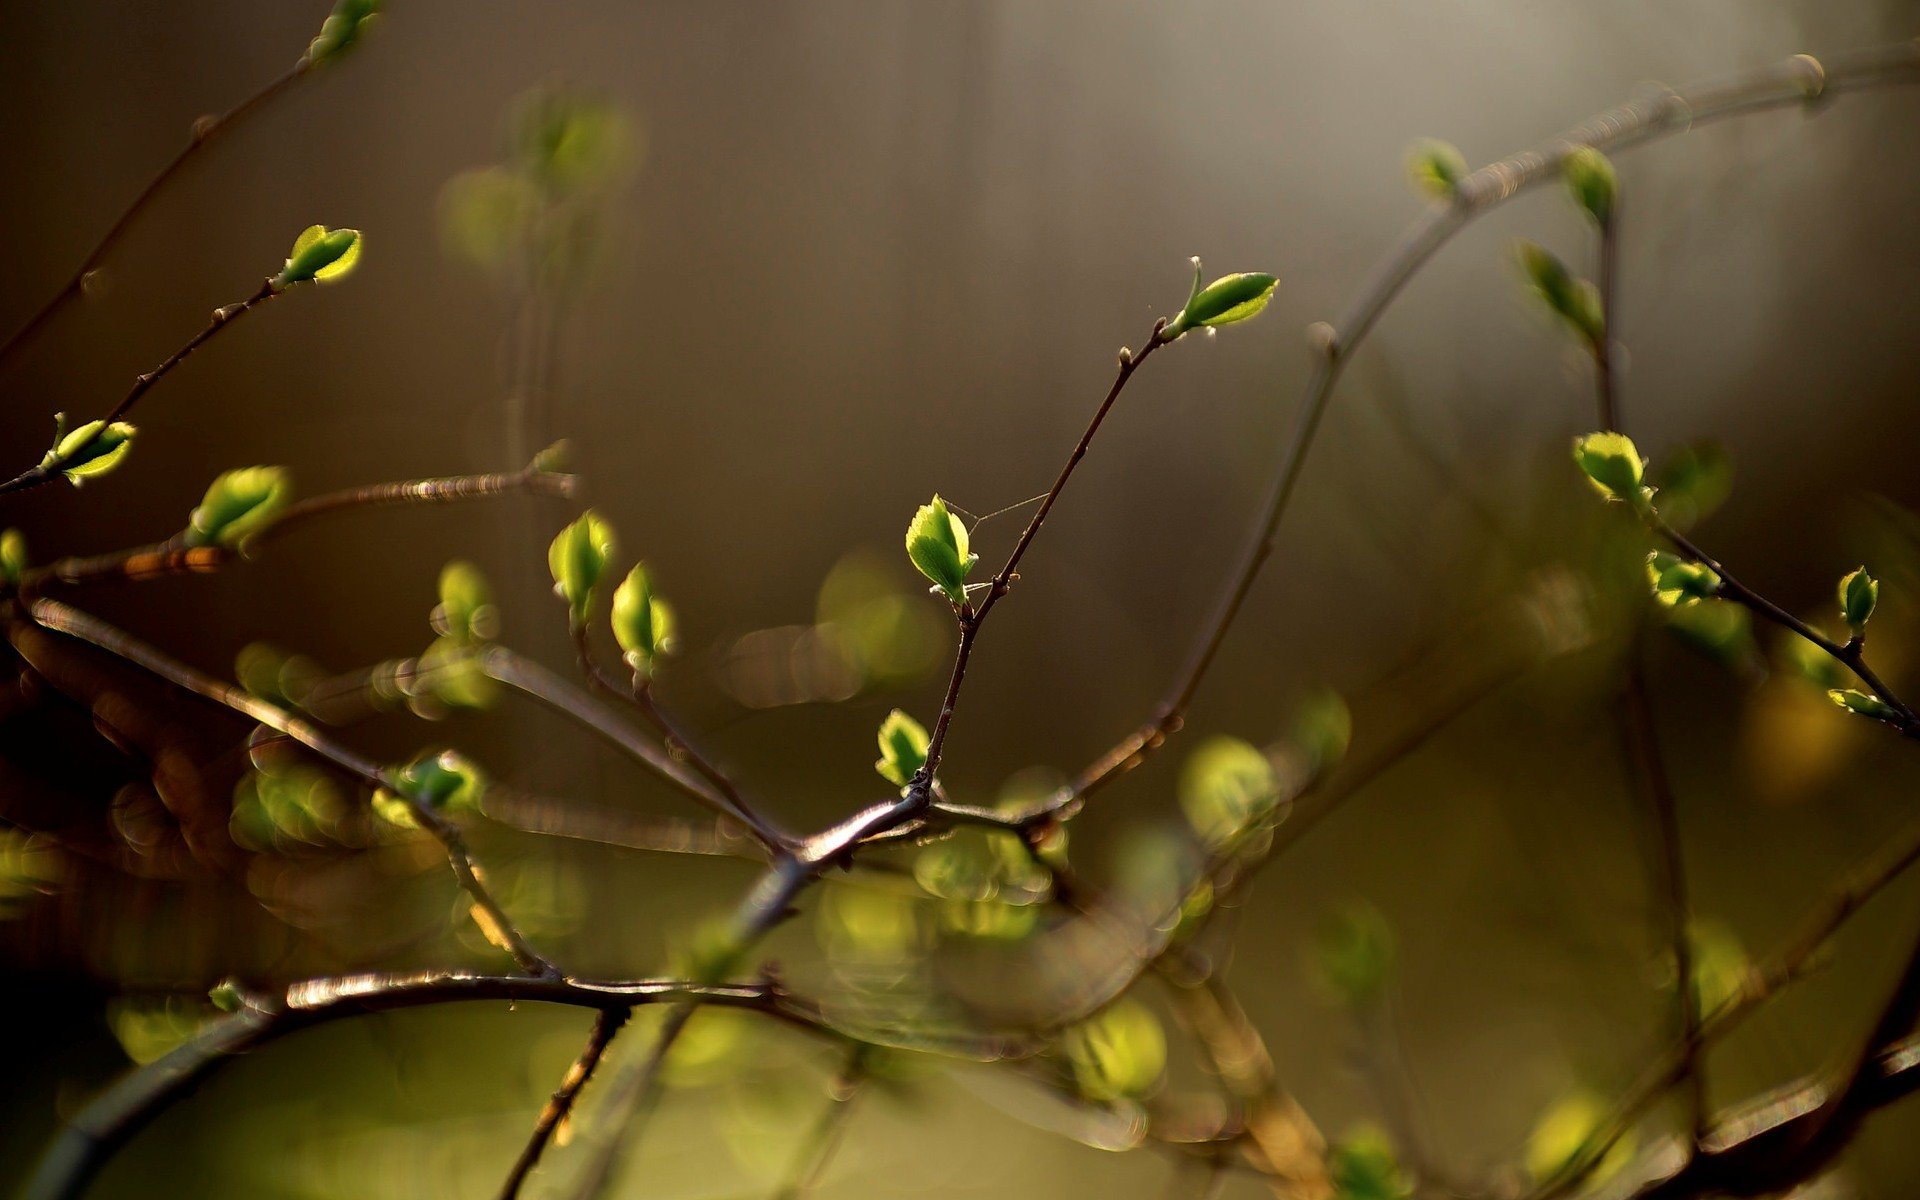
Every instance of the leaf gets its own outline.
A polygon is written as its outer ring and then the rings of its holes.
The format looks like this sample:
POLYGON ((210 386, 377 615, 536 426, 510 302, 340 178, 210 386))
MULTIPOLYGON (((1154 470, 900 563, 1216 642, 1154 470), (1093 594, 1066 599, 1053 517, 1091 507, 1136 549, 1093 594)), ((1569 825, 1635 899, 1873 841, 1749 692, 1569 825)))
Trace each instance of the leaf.
POLYGON ((1594 487, 1607 497, 1644 508, 1650 499, 1650 491, 1643 484, 1645 464, 1633 442, 1624 435, 1616 432, 1597 432, 1574 439, 1572 457, 1594 487))
POLYGON ((1179 799, 1187 819, 1202 843, 1211 847, 1224 845, 1272 813, 1279 802, 1279 788, 1273 766, 1264 753, 1243 740, 1219 735, 1200 744, 1186 760, 1179 779, 1179 799))
POLYGON ((344 276, 354 268, 360 255, 363 239, 358 231, 350 229, 330 230, 320 224, 307 227, 295 240, 282 271, 273 278, 272 285, 277 291, 308 281, 328 282, 344 276))
POLYGON ((1172 340, 1195 328, 1221 326, 1240 322, 1258 315, 1266 306, 1277 287, 1277 277, 1257 272, 1240 272, 1221 277, 1205 287, 1200 287, 1201 263, 1196 257, 1192 260, 1194 268, 1194 286, 1182 311, 1167 323, 1162 335, 1165 340, 1172 340))
POLYGON ((1409 176, 1420 193, 1435 199, 1453 197, 1470 172, 1466 161, 1459 150, 1450 143, 1436 139, 1424 139, 1410 148, 1407 158, 1409 176))
POLYGON ((310 43, 304 60, 316 67, 336 62, 359 42, 384 6, 384 0, 338 0, 319 33, 310 43))
POLYGON ((650 675, 655 658, 671 650, 674 618, 670 607, 652 593, 650 577, 643 564, 636 564, 613 595, 611 622, 614 634, 636 676, 644 680, 650 675))
POLYGON ((451 560, 443 568, 438 581, 439 603, 432 614, 432 622, 437 631, 457 642, 465 643, 489 639, 498 631, 498 616, 486 578, 473 563, 463 560, 451 560))
POLYGON ((571 625, 576 629, 584 628, 591 610, 594 592, 615 549, 615 539, 612 529, 596 512, 589 510, 563 529, 550 544, 548 560, 556 592, 569 604, 571 625))
POLYGON ((923 726, 901 710, 893 709, 879 727, 877 738, 881 756, 875 764, 876 771, 884 778, 901 788, 907 787, 925 763, 930 737, 923 726))
POLYGON ((1391 976, 1395 955, 1395 937, 1384 915, 1370 905, 1356 903, 1326 918, 1316 933, 1313 945, 1313 964, 1319 980, 1335 998, 1356 1010, 1371 1005, 1383 992, 1391 976))
POLYGON ((1618 182, 1614 169, 1607 157, 1594 148, 1582 146, 1568 154, 1562 164, 1563 174, 1574 200, 1596 223, 1604 226, 1610 221, 1617 205, 1618 182))
POLYGON ((1533 241, 1522 240, 1517 243, 1517 254, 1524 274, 1534 293, 1547 309, 1588 342, 1597 344, 1604 335, 1604 320, 1596 290, 1590 282, 1575 278, 1559 258, 1533 241))
POLYGON ((134 424, 116 421, 110 424, 103 420, 90 421, 61 436, 59 430, 65 414, 56 415, 56 442, 39 464, 44 471, 61 473, 77 488, 86 480, 106 474, 117 467, 129 451, 137 430, 134 424))
POLYGON ((1081 1095, 1102 1103, 1143 1099, 1157 1089, 1166 1065, 1166 1040, 1159 1021, 1150 1010, 1135 1001, 1122 999, 1085 1021, 1069 1028, 1060 1040, 1081 1095))
POLYGON ((275 466, 257 466, 227 471, 216 477, 199 505, 191 513, 184 540, 190 547, 212 546, 236 547, 270 527, 280 516, 290 499, 291 483, 286 468, 275 466))
MULTIPOLYGON (((1600 1132, 1609 1110, 1604 1100, 1588 1091, 1579 1090, 1562 1097, 1545 1112, 1529 1134, 1523 1162, 1529 1175, 1537 1184, 1556 1178, 1586 1156, 1589 1145, 1600 1132)), ((1586 1179, 1589 1185, 1601 1184, 1624 1168, 1632 1157, 1634 1142, 1632 1131, 1628 1130, 1610 1148, 1586 1179)))
POLYGON ((1842 708, 1861 716, 1897 724, 1899 718, 1897 711, 1880 698, 1852 689, 1833 689, 1828 692, 1829 699, 1842 708))
POLYGON ((434 755, 417 758, 395 771, 395 778, 408 798, 426 808, 444 812, 477 811, 486 785, 484 776, 476 765, 450 749, 434 755))
POLYGON ((1393 1145, 1383 1131, 1369 1125, 1354 1130, 1331 1147, 1328 1156, 1328 1167, 1334 1186, 1336 1200, 1405 1200, 1413 1194, 1412 1181, 1401 1168, 1393 1145))
POLYGON ((1649 553, 1646 566, 1647 575, 1657 603, 1669 608, 1692 604, 1715 595, 1720 587, 1719 575, 1704 565, 1684 559, 1673 553, 1657 550, 1649 553))
POLYGON ((1849 573, 1840 580, 1837 593, 1843 618, 1855 636, 1862 636, 1877 603, 1879 584, 1862 566, 1849 573))
POLYGON ((958 517, 951 513, 943 499, 937 493, 931 501, 917 510, 906 531, 905 546, 910 562, 957 607, 966 604, 965 579, 977 562, 977 556, 970 552, 970 539, 967 529, 958 517))

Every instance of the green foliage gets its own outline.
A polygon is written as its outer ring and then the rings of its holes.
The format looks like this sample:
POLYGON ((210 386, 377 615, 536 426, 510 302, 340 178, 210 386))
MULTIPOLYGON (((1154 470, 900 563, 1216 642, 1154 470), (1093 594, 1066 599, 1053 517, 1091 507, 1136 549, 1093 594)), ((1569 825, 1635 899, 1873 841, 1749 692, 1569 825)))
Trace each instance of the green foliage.
MULTIPOLYGON (((1559 1099, 1543 1114, 1529 1134, 1524 1155, 1524 1167, 1536 1184, 1551 1180, 1587 1157, 1590 1145, 1601 1132, 1608 1113, 1607 1102, 1589 1091, 1578 1090, 1559 1099)), ((1597 1186, 1616 1174, 1632 1160, 1635 1139, 1630 1129, 1610 1147, 1587 1179, 1588 1185, 1597 1186)))
POLYGON ((1184 765, 1179 780, 1179 800, 1188 821, 1204 846, 1221 847, 1273 813, 1281 797, 1273 765, 1264 753, 1241 739, 1216 735, 1197 746, 1184 765))
POLYGON ((1665 627, 1670 634, 1683 644, 1719 665, 1742 674, 1750 673, 1757 668, 1758 650, 1752 631, 1752 618, 1746 609, 1732 602, 1717 599, 1684 603, 1665 609, 1665 627))
POLYGON ((540 87, 521 95, 511 110, 508 123, 511 160, 523 176, 551 192, 570 193, 604 186, 618 176, 631 158, 633 137, 629 122, 619 109, 597 95, 567 87, 540 87))
POLYGON ((333 779, 305 761, 255 754, 253 768, 235 785, 229 828, 237 844, 258 851, 286 852, 291 849, 337 843, 348 812, 347 798, 333 779))
POLYGON ((439 603, 432 613, 431 622, 435 629, 444 636, 462 644, 484 641, 494 636, 498 629, 498 611, 493 602, 490 588, 484 575, 473 563, 463 560, 450 560, 443 568, 438 580, 439 603))
POLYGON ((914 880, 930 895, 942 901, 938 917, 942 930, 971 937, 1012 941, 1023 938, 1037 926, 1041 904, 1049 895, 1050 877, 1012 835, 998 831, 966 829, 922 849, 913 862, 914 880))
POLYGON ((328 65, 344 57, 365 35, 384 5, 384 0, 338 0, 319 33, 310 43, 304 60, 316 67, 328 65))
POLYGON ((1406 1200, 1413 1195, 1412 1181, 1402 1169, 1392 1143, 1383 1131, 1374 1126, 1363 1126, 1353 1131, 1329 1148, 1328 1165, 1334 1188, 1335 1200, 1406 1200))
POLYGON ((208 999, 217 1010, 230 1014, 238 1011, 245 1003, 244 995, 238 983, 232 979, 225 979, 209 990, 208 999))
MULTIPOLYGON (((416 758, 393 772, 397 783, 406 797, 393 797, 404 801, 409 799, 426 808, 445 813, 477 812, 486 785, 484 776, 477 766, 456 752, 450 750, 416 758)), ((392 809, 388 807, 380 811, 392 820, 392 809)))
POLYGON ((1425 139, 1416 143, 1408 152, 1407 163, 1409 175, 1417 191, 1431 198, 1437 199, 1454 197, 1470 172, 1469 166, 1461 152, 1453 144, 1437 139, 1425 139))
POLYGON ((1060 1039, 1078 1090, 1085 1098, 1104 1103, 1141 1100, 1154 1093, 1162 1077, 1166 1062, 1166 1037, 1159 1021, 1149 1009, 1131 999, 1122 999, 1090 1018, 1068 1029, 1060 1039))
POLYGON ((1247 320, 1259 314, 1266 306, 1277 287, 1277 278, 1269 274, 1254 272, 1234 273, 1217 279, 1203 288, 1201 284, 1202 266, 1198 257, 1192 260, 1194 276, 1191 292, 1182 311, 1168 322, 1163 332, 1165 340, 1174 339, 1193 329, 1218 327, 1247 320))
POLYGON ((1618 432, 1597 432, 1574 439, 1573 458, 1593 486, 1607 498, 1628 503, 1640 511, 1645 511, 1651 502, 1652 490, 1644 485, 1645 462, 1630 439, 1618 432))
POLYGON ((595 511, 589 510, 563 529, 550 544, 548 561, 556 593, 568 603, 571 626, 577 630, 586 627, 592 608, 595 590, 615 549, 615 538, 611 528, 595 511))
POLYGON ((963 522, 949 510, 943 499, 937 493, 929 503, 918 508, 906 531, 905 546, 909 558, 917 570, 936 586, 957 608, 966 602, 965 579, 978 561, 978 556, 970 553, 970 536, 963 522))
POLYGON ((236 547, 268 528, 278 519, 290 499, 291 483, 286 468, 275 466, 257 466, 227 471, 216 477, 199 505, 191 514, 184 541, 191 547, 211 546, 236 547))
POLYGON ((1610 161, 1599 150, 1582 146, 1568 154, 1562 164, 1563 174, 1573 199, 1596 224, 1605 225, 1610 221, 1617 206, 1618 186, 1616 174, 1610 161))
POLYGON ((1693 604, 1716 595, 1720 585, 1719 575, 1703 564, 1690 561, 1670 552, 1656 550, 1649 553, 1646 565, 1647 575, 1655 598, 1659 604, 1668 608, 1693 604))
POLYGON ((1837 590, 1837 595, 1842 616, 1855 637, 1862 636, 1877 603, 1879 584, 1862 566, 1849 573, 1840 580, 1837 590))
POLYGON ((1312 693, 1297 705, 1285 744, 1299 755, 1305 768, 1303 783, 1318 779, 1338 766, 1345 756, 1351 742, 1353 727, 1351 712, 1344 698, 1338 692, 1323 688, 1312 693))
POLYGON ((893 709, 879 727, 877 739, 881 757, 875 764, 876 771, 884 778, 899 787, 906 788, 925 763, 929 744, 929 736, 924 726, 899 709, 893 709))
POLYGON ((1893 707, 1878 697, 1853 689, 1833 689, 1828 692, 1828 696, 1836 705, 1860 716, 1897 724, 1899 715, 1893 707))
POLYGON ((29 564, 29 555, 25 535, 16 527, 10 527, 0 534, 0 581, 10 585, 18 585, 29 564))
POLYGON ((282 270, 271 281, 275 291, 306 282, 330 282, 345 276, 356 266, 361 253, 363 238, 358 231, 350 229, 330 230, 320 224, 306 227, 297 237, 282 270))
POLYGON ((667 603, 653 594, 650 577, 643 564, 636 564, 613 595, 611 621, 615 637, 637 678, 644 680, 651 676, 654 660, 672 649, 674 617, 667 603))
POLYGON ((1588 280, 1575 278, 1559 258, 1538 244, 1527 240, 1520 240, 1516 245, 1517 256, 1526 280, 1539 301, 1556 317, 1589 343, 1597 345, 1604 336, 1605 324, 1598 292, 1588 280))
POLYGON ((925 946, 926 938, 919 914, 919 906, 910 898, 877 888, 843 884, 828 887, 817 909, 815 935, 829 956, 837 960, 867 963, 895 963, 913 959, 925 946))
POLYGON ((56 414, 55 443, 38 465, 45 471, 62 473, 74 487, 80 487, 86 480, 106 474, 115 469, 129 452, 138 430, 133 424, 121 421, 109 423, 103 420, 90 421, 69 432, 64 431, 65 414, 56 414))
POLYGON ((461 712, 483 711, 493 706, 502 686, 485 671, 473 653, 473 643, 451 636, 442 636, 429 645, 416 661, 411 677, 401 682, 410 707, 420 716, 435 717, 446 711, 461 712))
POLYGON ((1660 516, 1671 526, 1682 531, 1688 530, 1720 507, 1732 492, 1733 467, 1730 455, 1716 442, 1701 442, 1680 447, 1664 457, 1653 479, 1659 502, 1660 516))
POLYGON ((1845 667, 1822 649, 1790 630, 1780 629, 1773 640, 1773 661, 1776 668, 1785 670, 1790 676, 1824 691, 1839 690, 1851 676, 1845 667))
POLYGON ((1335 999, 1354 1009, 1368 1008, 1380 998, 1390 980, 1395 956, 1395 937, 1384 915, 1370 905, 1355 903, 1323 920, 1314 937, 1312 965, 1317 978, 1335 999))

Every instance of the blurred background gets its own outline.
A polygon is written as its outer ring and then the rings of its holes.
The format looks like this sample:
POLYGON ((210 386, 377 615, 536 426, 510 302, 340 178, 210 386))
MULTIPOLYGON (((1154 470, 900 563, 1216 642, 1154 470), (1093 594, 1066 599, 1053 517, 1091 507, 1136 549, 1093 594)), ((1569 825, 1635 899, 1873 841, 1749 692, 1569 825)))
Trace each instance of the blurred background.
MULTIPOLYGON (((139 219, 91 292, 0 376, 0 444, 21 467, 39 458, 57 411, 91 415, 279 264, 296 232, 315 221, 365 232, 354 276, 282 299, 228 331, 142 402, 142 443, 110 480, 5 499, 38 561, 166 538, 223 468, 285 463, 304 494, 388 479, 512 468, 562 436, 596 506, 679 611, 681 648, 659 685, 688 727, 785 821, 812 829, 875 799, 873 729, 897 705, 932 722, 948 656, 946 623, 900 554, 900 530, 932 491, 981 516, 1043 491, 1110 380, 1114 354, 1180 305, 1196 253, 1210 272, 1272 270, 1281 289, 1258 321, 1169 348, 1128 389, 983 642, 941 774, 956 799, 983 804, 1077 769, 1144 718, 1180 663, 1245 532, 1311 363, 1306 326, 1336 317, 1417 210, 1404 155, 1418 137, 1445 137, 1478 165, 1650 87, 1915 35, 1912 3, 1215 3, 742 4, 405 0, 356 49, 211 146, 139 219), (530 200, 515 166, 555 105, 585 132, 558 199, 530 200)), ((1357 748, 1383 744, 1475 686, 1491 692, 1267 870, 1239 916, 1231 976, 1303 1106, 1331 1133, 1381 1117, 1361 1030, 1316 988, 1305 957, 1327 913, 1368 902, 1394 931, 1401 1071, 1436 1160, 1467 1176, 1513 1161, 1543 1109, 1576 1089, 1617 1092, 1668 1036, 1650 842, 1608 708, 1640 585, 1630 542, 1566 463, 1567 438, 1594 426, 1586 365, 1528 304, 1509 247, 1526 235, 1591 270, 1587 228, 1555 188, 1478 221, 1417 279, 1349 369, 1268 569, 1178 743, 1100 797, 1073 827, 1073 858, 1092 877, 1121 882, 1172 823, 1185 751, 1213 733, 1269 745, 1317 688, 1348 697, 1357 748)), ((1916 678, 1920 224, 1920 95, 1896 87, 1710 126, 1621 156, 1623 414, 1653 460, 1713 438, 1737 465, 1734 492, 1699 537, 1761 592, 1831 623, 1833 580, 1864 561, 1885 581, 1873 653, 1894 681, 1916 678)), ((346 970, 497 961, 464 921, 442 861, 341 818, 343 797, 274 797, 246 768, 243 727, 82 655, 69 685, 134 711, 193 779, 163 802, 54 688, 11 684, 0 736, 0 969, 15 1034, 0 1124, 0 1184, 100 1085, 193 1027, 205 989, 229 974, 264 984, 346 970)), ((242 1061, 136 1141, 106 1173, 98 1195, 486 1196, 586 1031, 582 1013, 483 1005, 337 1023, 242 1061)), ((30 315, 201 114, 229 108, 291 65, 326 14, 323 3, 147 5, 9 4, 0 52, 0 327, 30 315)), ((1696 907, 1734 959, 1777 946, 1843 869, 1902 828, 1920 769, 1886 733, 1838 712, 1759 635, 1694 629, 1652 641, 1654 705, 1675 780, 1696 907)), ((442 563, 467 558, 493 581, 504 641, 561 669, 571 658, 543 556, 570 507, 534 500, 354 514, 289 535, 241 569, 86 593, 86 607, 222 676, 240 655, 330 676, 421 653, 442 563)), ((529 935, 581 974, 645 975, 752 878, 752 864, 607 845, 686 803, 581 733, 508 697, 473 715, 386 692, 345 736, 383 757, 454 745, 500 780, 474 841, 529 935)), ((989 1072, 928 1069, 859 1112, 821 1195, 1161 1195, 1175 1174, 1164 1157, 1092 1150, 1035 1126, 1067 1122, 989 1072)), ((765 1194, 815 1115, 834 1062, 801 1038, 762 1032, 686 1065, 621 1194, 696 1197, 765 1194)), ((1908 880, 1850 924, 1827 965, 1712 1056, 1714 1098, 1729 1104, 1796 1078, 1853 1045, 1905 950, 1919 893, 1908 880)), ((1875 1119, 1830 1184, 1836 1195, 1905 1196, 1920 1188, 1919 1115, 1875 1119)), ((1031 983, 1016 931, 927 927, 933 976, 1031 983)), ((768 952, 831 989, 834 903, 817 895, 768 952)), ((983 521, 975 544, 997 563, 1025 521, 1026 509, 983 521)))

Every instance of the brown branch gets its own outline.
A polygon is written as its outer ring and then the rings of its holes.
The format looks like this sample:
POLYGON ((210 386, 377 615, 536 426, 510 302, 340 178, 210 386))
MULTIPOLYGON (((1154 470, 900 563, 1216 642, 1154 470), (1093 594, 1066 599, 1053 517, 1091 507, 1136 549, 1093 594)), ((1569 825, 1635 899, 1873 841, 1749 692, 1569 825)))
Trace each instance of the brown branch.
POLYGON ((628 1010, 603 1009, 597 1015, 584 1048, 542 1110, 526 1145, 512 1167, 498 1194, 500 1200, 515 1200, 528 1177, 538 1164, 556 1130, 571 1112, 579 1094, 591 1077, 614 1038, 629 1016, 628 1010))
POLYGON ((85 293, 90 278, 127 231, 135 219, 172 178, 204 147, 292 87, 312 69, 312 62, 305 56, 290 70, 268 84, 258 92, 226 112, 194 121, 188 143, 152 177, 97 241, 64 284, 44 304, 0 344, 0 365, 4 363, 36 336, 64 308, 85 293))
POLYGON ((472 900, 475 918, 489 938, 507 950, 525 971, 538 975, 554 975, 557 969, 525 940, 485 883, 457 825, 418 798, 389 768, 338 742, 312 724, 231 685, 205 675, 118 628, 60 602, 48 599, 33 599, 25 605, 34 623, 95 645, 188 692, 226 708, 290 738, 322 758, 373 787, 405 798, 416 822, 442 844, 457 880, 472 900))

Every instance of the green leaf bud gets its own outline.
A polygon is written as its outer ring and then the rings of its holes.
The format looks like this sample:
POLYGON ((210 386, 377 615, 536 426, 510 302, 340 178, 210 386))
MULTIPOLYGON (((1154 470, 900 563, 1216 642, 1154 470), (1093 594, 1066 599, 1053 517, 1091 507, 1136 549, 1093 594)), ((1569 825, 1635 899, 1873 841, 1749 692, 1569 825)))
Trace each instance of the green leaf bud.
POLYGON ((876 771, 894 785, 903 788, 907 787, 926 762, 930 736, 923 726, 901 710, 893 709, 879 728, 877 738, 881 756, 875 764, 876 771))
POLYGON ((1877 580, 1869 574, 1863 566, 1847 574, 1839 582, 1837 594, 1843 618, 1856 637, 1862 636, 1877 603, 1879 585, 1877 580))
POLYGON ((1878 697, 1852 689, 1832 689, 1827 693, 1830 700, 1844 709, 1867 718, 1893 723, 1899 722, 1899 715, 1893 707, 1878 697))
POLYGON ((383 0, 338 0, 319 33, 310 43, 304 61, 316 67, 337 61, 358 43, 383 7, 383 0))
POLYGON ((943 499, 937 493, 931 501, 917 510, 906 532, 905 546, 911 562, 924 576, 939 588, 957 608, 966 602, 965 579, 977 562, 977 555, 970 553, 970 536, 963 522, 949 510, 943 499))
POLYGON ((1168 322, 1162 333, 1163 340, 1172 340, 1195 328, 1224 326, 1252 318, 1265 308, 1277 287, 1277 278, 1269 273, 1243 272, 1223 276, 1202 288, 1202 264, 1197 257, 1192 260, 1194 271, 1193 285, 1183 310, 1168 322))
POLYGON ((1161 1080, 1166 1064, 1166 1038, 1158 1018, 1147 1007, 1125 998, 1065 1031, 1061 1041, 1080 1094, 1096 1102, 1137 1101, 1151 1095, 1161 1080))
POLYGON ((1656 600, 1663 606, 1672 607, 1691 604, 1716 594, 1720 585, 1719 575, 1704 565, 1690 561, 1670 552, 1655 550, 1648 555, 1646 568, 1649 581, 1656 600))
POLYGON ((361 252, 363 237, 358 231, 350 229, 329 230, 323 225, 314 225, 303 230, 294 243, 283 268, 271 281, 275 291, 306 282, 329 282, 345 275, 356 265, 361 252))
MULTIPOLYGON (((1566 1095, 1549 1107, 1529 1133, 1523 1159, 1527 1173, 1536 1184, 1554 1179, 1587 1156, 1589 1145, 1602 1130, 1610 1112, 1609 1103, 1593 1093, 1582 1090, 1566 1095)), ((1588 1185, 1599 1185, 1622 1170, 1632 1160, 1636 1138, 1630 1127, 1614 1143, 1586 1177, 1588 1185)))
POLYGON ((556 591, 569 604, 571 625, 576 629, 584 628, 591 611, 594 592, 615 549, 615 538, 611 527, 596 513, 589 510, 563 529, 550 545, 548 560, 556 591))
POLYGON ((1402 1169, 1391 1141, 1383 1132, 1373 1126, 1363 1126, 1351 1132, 1329 1148, 1328 1167, 1337 1200, 1406 1200, 1413 1195, 1412 1181, 1402 1169))
POLYGON ((1608 498, 1628 503, 1639 509, 1647 508, 1652 492, 1644 484, 1645 461, 1639 454, 1633 442, 1623 434, 1612 432, 1599 432, 1576 438, 1573 444, 1573 458, 1593 486, 1608 498))
POLYGON ((613 594, 611 622, 616 640, 637 677, 643 680, 650 677, 655 658, 672 650, 674 617, 667 603, 653 594, 649 574, 643 564, 636 564, 613 594))
POLYGON ((237 981, 230 978, 221 981, 209 990, 208 997, 214 1007, 224 1013, 235 1013, 245 1004, 244 994, 237 981))
POLYGON ((1259 749, 1235 737, 1212 737, 1198 746, 1184 764, 1179 781, 1179 799, 1187 819, 1202 843, 1210 847, 1222 846, 1272 814, 1281 798, 1273 765, 1259 749))
POLYGON ((464 560, 451 560, 444 566, 438 581, 439 602, 432 615, 432 625, 444 636, 463 643, 486 640, 494 635, 498 628, 498 612, 492 601, 490 588, 484 576, 476 566, 464 560))
POLYGON ((110 424, 102 420, 90 421, 63 435, 64 413, 56 416, 56 441, 39 465, 44 471, 61 473, 76 487, 81 486, 85 480, 106 474, 117 467, 129 451, 137 430, 133 424, 117 421, 110 424))
POLYGON ((1572 330, 1590 343, 1598 344, 1605 335, 1605 323, 1597 291, 1589 281, 1574 277, 1559 258, 1533 241, 1522 240, 1517 243, 1517 253, 1524 276, 1540 301, 1572 330))
POLYGON ((1582 146, 1572 151, 1563 161, 1564 178, 1575 201, 1597 224, 1605 225, 1611 218, 1616 208, 1618 187, 1614 169, 1607 157, 1594 148, 1582 146))
POLYGON ((1413 146, 1408 153, 1407 164, 1410 177, 1416 189, 1424 195, 1436 199, 1453 197, 1470 172, 1468 165, 1460 151, 1450 143, 1436 139, 1424 139, 1413 146))
POLYGON ((24 535, 18 528, 10 527, 0 534, 0 581, 10 585, 18 585, 29 563, 28 548, 24 535))
POLYGON ((489 709, 498 697, 502 685, 480 665, 470 643, 447 635, 436 639, 414 663, 412 673, 402 686, 410 705, 419 716, 438 717, 446 712, 474 712, 489 709))
POLYGON ((1313 968, 1322 985, 1339 1001, 1354 1009, 1367 1008, 1381 996, 1390 978, 1395 956, 1395 936, 1382 913, 1368 905, 1356 904, 1330 916, 1317 930, 1313 946, 1313 968))
POLYGON ((292 488, 286 468, 275 466, 257 466, 223 472, 211 484, 199 506, 193 510, 185 536, 188 547, 214 546, 235 547, 271 526, 279 517, 287 505, 292 488))
POLYGON ((477 766, 460 754, 451 750, 417 758, 397 770, 394 776, 408 799, 432 810, 444 812, 477 811, 486 785, 484 775, 477 766))

